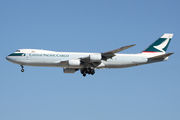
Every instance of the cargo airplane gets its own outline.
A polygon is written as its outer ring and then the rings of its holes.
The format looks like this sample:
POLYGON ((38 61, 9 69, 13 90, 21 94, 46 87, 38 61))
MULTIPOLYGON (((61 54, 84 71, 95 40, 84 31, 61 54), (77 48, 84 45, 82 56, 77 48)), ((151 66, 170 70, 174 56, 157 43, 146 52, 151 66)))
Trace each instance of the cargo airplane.
POLYGON ((158 62, 164 61, 168 60, 169 56, 173 54, 174 53, 166 53, 166 51, 170 42, 172 38, 173 34, 164 34, 157 40, 142 52, 137 54, 116 54, 119 52, 134 46, 135 44, 127 46, 122 47, 117 49, 106 52, 100 53, 92 53, 70 52, 58 52, 46 50, 36 49, 20 49, 6 57, 7 60, 13 63, 19 64, 22 67, 21 72, 24 72, 24 66, 36 66, 55 67, 62 67, 65 74, 66 73, 74 73, 79 70, 85 77, 87 73, 88 74, 94 75, 96 69, 111 68, 123 68, 136 66, 141 65, 158 62))

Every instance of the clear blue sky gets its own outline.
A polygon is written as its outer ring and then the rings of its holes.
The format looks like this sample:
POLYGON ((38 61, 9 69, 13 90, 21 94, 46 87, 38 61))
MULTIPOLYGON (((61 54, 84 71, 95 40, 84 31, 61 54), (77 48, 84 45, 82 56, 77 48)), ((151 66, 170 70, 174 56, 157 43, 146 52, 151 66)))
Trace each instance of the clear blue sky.
POLYGON ((0 91, 0 120, 160 120, 180 120, 180 62, 180 53, 179 49, 180 43, 180 13, 179 0, 153 0, 149 1, 139 0, 129 0, 125 1, 117 0, 60 0, 28 0, 5 1, 0 1, 0 46, 1 54, 0 58, 1 62, 0 91), (164 62, 135 67, 122 69, 113 69, 97 70, 95 75, 84 77, 78 72, 74 74, 64 74, 62 68, 30 67, 25 66, 25 73, 20 73, 21 67, 6 61, 5 57, 16 50, 22 48, 31 48, 52 50, 56 51, 79 52, 103 52, 115 49, 126 45, 137 44, 137 45, 121 53, 139 53, 164 33, 174 33, 174 35, 167 52, 175 52, 168 61, 164 62))

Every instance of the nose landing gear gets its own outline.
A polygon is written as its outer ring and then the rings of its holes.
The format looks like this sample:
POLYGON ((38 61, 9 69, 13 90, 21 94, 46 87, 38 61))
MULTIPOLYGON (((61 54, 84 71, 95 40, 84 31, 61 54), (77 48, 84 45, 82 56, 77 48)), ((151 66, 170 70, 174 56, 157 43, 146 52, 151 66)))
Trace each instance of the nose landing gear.
POLYGON ((21 72, 24 72, 24 68, 23 70, 24 66, 22 65, 21 64, 21 69, 22 67, 21 72))

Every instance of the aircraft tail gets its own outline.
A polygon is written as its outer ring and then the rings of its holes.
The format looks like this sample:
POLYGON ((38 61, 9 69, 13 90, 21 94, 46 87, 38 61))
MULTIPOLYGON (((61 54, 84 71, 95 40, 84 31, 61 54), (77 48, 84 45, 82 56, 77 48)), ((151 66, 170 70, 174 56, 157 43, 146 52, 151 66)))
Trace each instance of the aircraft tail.
POLYGON ((141 53, 166 53, 166 51, 173 36, 173 34, 170 34, 166 33, 162 36, 147 48, 141 53))

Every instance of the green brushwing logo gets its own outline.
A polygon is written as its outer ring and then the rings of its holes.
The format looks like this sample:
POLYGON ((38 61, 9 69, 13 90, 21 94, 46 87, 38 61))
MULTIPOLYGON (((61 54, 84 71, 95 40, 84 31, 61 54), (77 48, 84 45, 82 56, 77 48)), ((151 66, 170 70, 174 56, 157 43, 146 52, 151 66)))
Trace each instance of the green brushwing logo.
POLYGON ((145 50, 143 51, 148 52, 166 52, 166 51, 171 40, 170 38, 160 38, 156 41, 145 50))

